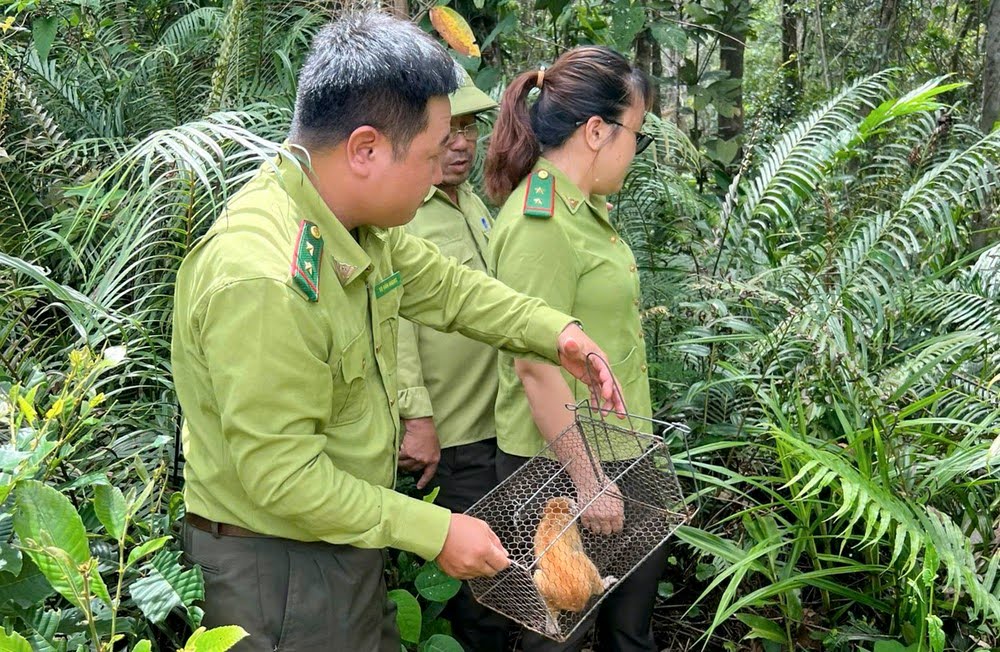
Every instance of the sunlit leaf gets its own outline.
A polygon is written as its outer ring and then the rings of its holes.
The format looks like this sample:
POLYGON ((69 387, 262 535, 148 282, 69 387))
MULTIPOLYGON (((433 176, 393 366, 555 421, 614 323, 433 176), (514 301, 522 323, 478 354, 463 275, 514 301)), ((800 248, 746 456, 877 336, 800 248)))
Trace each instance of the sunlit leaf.
POLYGON ((429 10, 430 19, 434 28, 450 47, 461 54, 472 57, 480 57, 480 51, 471 28, 463 17, 459 13, 447 6, 435 6, 429 10))

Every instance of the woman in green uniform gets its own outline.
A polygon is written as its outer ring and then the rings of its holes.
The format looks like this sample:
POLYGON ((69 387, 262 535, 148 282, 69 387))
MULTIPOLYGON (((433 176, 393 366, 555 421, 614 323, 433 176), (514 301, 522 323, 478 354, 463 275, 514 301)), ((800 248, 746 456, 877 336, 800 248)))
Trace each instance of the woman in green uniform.
MULTIPOLYGON (((493 202, 502 203, 489 248, 490 270, 507 285, 578 317, 589 335, 603 348, 619 380, 628 411, 641 417, 651 416, 650 394, 641 320, 639 279, 634 255, 610 221, 605 196, 620 190, 632 158, 652 141, 640 131, 653 94, 647 77, 618 53, 605 47, 585 46, 563 53, 550 68, 522 73, 506 89, 486 160, 486 188, 493 202), (529 103, 529 92, 537 87, 537 96, 529 103)), ((495 410, 498 441, 497 467, 500 477, 505 478, 573 423, 573 414, 563 406, 587 398, 587 388, 557 367, 501 354, 499 392, 495 410)), ((600 652, 655 651, 650 619, 659 575, 665 562, 665 553, 659 549, 603 600, 596 616, 600 652)), ((602 496, 581 516, 585 527, 606 535, 621 529, 624 515, 621 501, 602 496)), ((580 650, 590 627, 581 625, 568 643, 557 643, 525 631, 525 652, 580 650)), ((595 479, 586 464, 570 463, 567 470, 576 483, 581 505, 598 490, 603 479, 595 479)), ((648 422, 636 420, 636 427, 649 429, 648 422)))

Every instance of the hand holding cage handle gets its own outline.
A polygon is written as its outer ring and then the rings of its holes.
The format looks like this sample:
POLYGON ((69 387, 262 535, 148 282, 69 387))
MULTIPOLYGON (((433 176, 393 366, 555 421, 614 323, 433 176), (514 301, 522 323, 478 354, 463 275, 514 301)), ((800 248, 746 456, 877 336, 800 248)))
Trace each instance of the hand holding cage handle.
MULTIPOLYGON (((585 444, 579 428, 575 427, 568 433, 571 437, 562 437, 553 444, 553 449, 560 461, 566 465, 566 471, 572 479, 577 491, 577 503, 582 524, 589 530, 601 535, 610 535, 621 531, 624 525, 624 501, 617 485, 607 477, 599 460, 595 459, 591 447, 585 444), (586 452, 586 457, 575 454, 582 450, 586 452)), ((617 397, 622 407, 621 413, 601 408, 596 410, 602 422, 609 413, 628 420, 630 428, 634 429, 621 388, 612 372, 613 399, 617 397)), ((611 372, 610 363, 592 351, 586 357, 586 369, 589 381, 593 381, 597 369, 593 361, 599 361, 611 372)), ((567 406, 567 409, 576 409, 576 406, 567 406)), ((595 410, 592 403, 589 410, 595 410)))

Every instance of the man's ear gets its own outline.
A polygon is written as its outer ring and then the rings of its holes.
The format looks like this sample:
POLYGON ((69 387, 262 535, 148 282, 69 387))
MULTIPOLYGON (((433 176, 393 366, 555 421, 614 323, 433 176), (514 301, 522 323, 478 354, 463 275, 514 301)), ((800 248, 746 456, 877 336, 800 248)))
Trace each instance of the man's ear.
POLYGON ((584 125, 584 139, 590 149, 595 151, 599 150, 606 144, 611 132, 611 125, 609 125, 601 118, 597 116, 592 116, 584 125))
POLYGON ((349 136, 346 142, 346 155, 349 168, 359 176, 366 177, 371 173, 372 167, 379 155, 379 151, 388 143, 385 138, 376 128, 367 125, 356 128, 349 136))

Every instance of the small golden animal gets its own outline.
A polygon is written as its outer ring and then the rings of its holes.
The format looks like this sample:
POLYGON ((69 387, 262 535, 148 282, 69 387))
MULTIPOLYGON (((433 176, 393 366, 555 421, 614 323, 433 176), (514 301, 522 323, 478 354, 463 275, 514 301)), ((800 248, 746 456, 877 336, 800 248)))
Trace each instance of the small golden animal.
POLYGON ((557 621, 560 611, 579 612, 585 608, 592 596, 601 594, 616 580, 612 576, 603 580, 594 562, 585 554, 579 529, 573 520, 576 512, 575 502, 567 497, 556 497, 547 501, 543 509, 543 515, 534 537, 534 550, 538 566, 532 578, 548 608, 549 618, 547 629, 559 632, 557 621))

